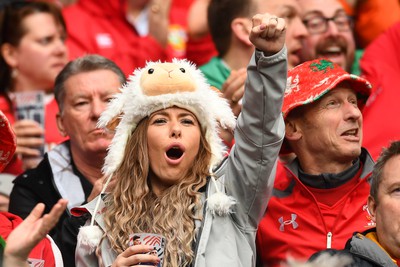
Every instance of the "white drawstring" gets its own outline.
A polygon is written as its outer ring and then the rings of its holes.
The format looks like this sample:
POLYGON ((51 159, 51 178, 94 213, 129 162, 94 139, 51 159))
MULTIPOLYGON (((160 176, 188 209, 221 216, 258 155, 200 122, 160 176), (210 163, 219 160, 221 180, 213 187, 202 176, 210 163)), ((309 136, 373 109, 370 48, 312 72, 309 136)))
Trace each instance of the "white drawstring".
POLYGON ((111 175, 110 173, 106 181, 106 182, 103 186, 102 190, 96 202, 96 203, 93 214, 91 220, 90 226, 93 226, 95 221, 95 217, 99 208, 102 198, 102 196, 105 192, 109 183, 110 183, 112 177, 112 173, 111 175))
POLYGON ((211 177, 211 181, 213 184, 215 188, 216 192, 208 197, 206 201, 207 201, 207 210, 211 212, 213 215, 224 216, 225 216, 233 212, 233 207, 236 203, 236 201, 232 196, 228 196, 223 192, 219 189, 213 173, 214 172, 210 171, 211 177))

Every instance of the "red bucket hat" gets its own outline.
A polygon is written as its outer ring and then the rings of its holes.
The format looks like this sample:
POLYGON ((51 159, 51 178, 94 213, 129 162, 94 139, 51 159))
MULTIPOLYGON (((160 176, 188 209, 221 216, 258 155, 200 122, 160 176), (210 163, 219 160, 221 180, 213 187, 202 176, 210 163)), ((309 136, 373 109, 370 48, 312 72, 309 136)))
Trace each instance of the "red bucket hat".
POLYGON ((8 120, 4 114, 0 111, 0 171, 2 171, 10 161, 12 158, 16 149, 16 139, 13 131, 12 130, 8 120))
POLYGON ((318 59, 305 62, 288 71, 287 83, 282 110, 285 119, 290 112, 297 107, 315 102, 327 93, 333 89, 341 82, 348 81, 352 89, 356 92, 360 109, 364 106, 370 94, 372 86, 367 80, 352 74, 349 74, 338 65, 326 59, 318 59))
MULTIPOLYGON (((317 60, 308 61, 301 64, 288 71, 287 84, 283 103, 282 112, 285 119, 290 112, 297 107, 315 102, 337 86, 341 82, 345 81, 349 82, 351 89, 353 89, 357 95, 359 109, 363 108, 371 92, 372 85, 367 80, 347 72, 338 65, 326 59, 315 59, 317 60)), ((285 139, 280 151, 280 155, 291 153, 291 149, 285 139)))

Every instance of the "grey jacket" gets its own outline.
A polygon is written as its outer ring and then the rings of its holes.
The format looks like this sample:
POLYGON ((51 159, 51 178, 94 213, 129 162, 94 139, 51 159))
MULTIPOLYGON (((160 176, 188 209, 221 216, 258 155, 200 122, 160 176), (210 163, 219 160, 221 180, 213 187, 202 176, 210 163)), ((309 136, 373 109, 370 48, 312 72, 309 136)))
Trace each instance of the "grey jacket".
MULTIPOLYGON (((249 64, 242 110, 237 122, 235 133, 235 145, 232 149, 229 156, 215 172, 217 178, 217 183, 208 182, 205 199, 216 192, 215 185, 237 200, 233 213, 225 216, 213 215, 207 208, 207 201, 203 206, 203 219, 200 223, 196 222, 199 228, 193 266, 213 266, 224 267, 255 266, 256 260, 255 238, 258 224, 264 214, 269 199, 271 194, 275 176, 277 158, 284 136, 284 123, 281 110, 286 83, 287 70, 286 47, 273 56, 266 57, 259 51, 255 52, 249 64)), ((116 253, 109 249, 108 240, 104 239, 100 245, 100 255, 98 259, 94 252, 90 253, 84 245, 78 242, 76 253, 76 261, 77 267, 90 266, 110 266, 116 257, 116 253)), ((104 230, 101 216, 96 216, 96 221, 99 225, 104 230)), ((93 206, 91 202, 87 207, 88 211, 93 213, 93 206)))
POLYGON ((397 266, 390 257, 388 253, 382 249, 379 245, 370 239, 364 236, 370 232, 376 232, 376 228, 367 230, 363 233, 355 233, 352 238, 348 241, 346 245, 346 249, 352 254, 353 258, 357 264, 353 265, 355 266, 368 267, 366 266, 381 267, 397 267, 397 266))
POLYGON ((314 262, 318 260, 321 255, 327 253, 335 257, 347 257, 352 261, 342 266, 347 267, 397 267, 397 264, 391 259, 390 255, 371 239, 367 237, 367 233, 376 232, 376 228, 372 228, 362 233, 355 232, 352 237, 348 240, 344 249, 342 250, 329 249, 318 252, 314 254, 310 257, 309 262, 314 262))

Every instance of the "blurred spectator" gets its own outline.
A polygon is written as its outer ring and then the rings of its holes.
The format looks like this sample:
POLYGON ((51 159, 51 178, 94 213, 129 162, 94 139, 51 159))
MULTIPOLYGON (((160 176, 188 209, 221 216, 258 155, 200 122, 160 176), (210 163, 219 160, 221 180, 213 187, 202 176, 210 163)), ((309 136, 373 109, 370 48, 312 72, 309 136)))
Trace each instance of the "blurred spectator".
MULTIPOLYGON (((208 7, 208 22, 210 27, 210 31, 218 52, 218 56, 214 57, 206 64, 200 67, 210 84, 221 90, 225 98, 227 98, 235 115, 238 116, 241 110, 241 102, 244 92, 244 83, 247 76, 246 71, 246 67, 254 50, 254 47, 248 38, 251 22, 252 15, 258 12, 263 13, 267 12, 278 16, 284 18, 287 26, 286 33, 286 45, 288 49, 288 67, 290 68, 299 63, 299 54, 302 39, 306 37, 307 31, 300 19, 300 8, 296 0, 270 0, 266 1, 250 0, 211 0, 208 7)), ((221 136, 229 148, 233 145, 233 137, 232 133, 224 131, 221 136)))
MULTIPOLYGON (((201 71, 205 74, 209 84, 221 90, 224 83, 231 73, 231 69, 237 71, 241 68, 243 73, 242 78, 241 87, 243 87, 246 76, 245 69, 254 51, 254 47, 248 37, 251 24, 252 16, 257 13, 258 8, 258 1, 254 0, 211 0, 209 4, 207 13, 211 36, 218 52, 218 56, 213 58, 206 64, 200 67, 201 71), (222 12, 225 14, 221 17, 222 12)), ((235 100, 236 104, 242 96, 243 92, 239 99, 235 100)), ((236 117, 239 112, 235 112, 236 117)))
POLYGON ((144 66, 146 61, 157 60, 167 60, 174 57, 181 58, 186 57, 186 30, 187 6, 181 5, 174 5, 171 0, 104 0, 100 1, 86 0, 80 0, 62 10, 67 24, 68 34, 67 46, 70 50, 70 58, 73 59, 88 53, 102 55, 112 60, 123 70, 126 75, 130 75, 135 68, 144 66))
POLYGON ((55 95, 60 111, 57 115, 58 128, 63 135, 68 136, 70 140, 55 147, 49 152, 45 154, 43 161, 35 169, 29 170, 16 178, 10 199, 10 211, 25 218, 37 203, 45 203, 45 212, 49 212, 61 197, 69 201, 68 205, 56 227, 50 233, 62 252, 65 266, 74 266, 74 255, 76 243, 76 237, 79 227, 84 224, 86 219, 71 217, 69 209, 91 200, 100 193, 102 185, 102 168, 107 149, 111 141, 113 133, 104 133, 103 130, 97 128, 97 122, 100 115, 105 109, 109 101, 125 81, 125 77, 122 71, 111 61, 101 56, 95 55, 89 55, 69 62, 56 78, 55 87, 55 95))
MULTIPOLYGON (((241 69, 244 74, 246 72, 242 69, 246 67, 254 48, 248 40, 247 35, 251 21, 251 16, 257 11, 263 13, 267 12, 285 18, 287 24, 286 45, 288 48, 288 64, 290 68, 300 63, 298 55, 300 51, 302 39, 307 36, 307 31, 300 19, 300 8, 296 0, 275 0, 263 1, 253 0, 239 1, 211 0, 208 9, 208 22, 210 26, 213 39, 218 51, 218 56, 213 58, 210 62, 200 68, 203 72, 211 85, 216 87, 221 90, 222 86, 233 70, 236 72, 241 69), (222 12, 225 16, 220 16, 222 12)), ((233 101, 237 103, 241 96, 233 101)))
POLYGON ((354 17, 354 30, 357 47, 361 49, 365 48, 389 27, 400 21, 400 2, 397 0, 387 0, 383 1, 379 0, 340 0, 348 14, 354 17))
POLYGON ((389 0, 385 1, 377 0, 339 0, 348 15, 354 19, 354 33, 356 45, 355 58, 352 68, 352 74, 361 75, 359 61, 363 54, 365 48, 382 33, 391 26, 400 20, 400 2, 397 0, 389 0))
POLYGON ((219 36, 216 34, 221 32, 217 29, 223 25, 225 35, 230 36, 227 32, 232 32, 233 36, 239 33, 238 29, 226 29, 231 23, 233 19, 241 17, 248 18, 246 8, 242 10, 234 6, 244 7, 251 5, 259 5, 260 14, 266 12, 279 16, 283 16, 286 20, 288 30, 286 35, 286 39, 289 53, 289 67, 293 67, 299 63, 298 59, 293 59, 298 56, 296 54, 301 46, 298 42, 306 33, 299 20, 300 12, 300 8, 296 0, 287 0, 279 1, 275 0, 267 1, 260 1, 256 0, 250 1, 246 0, 237 2, 237 5, 230 1, 195 0, 189 10, 188 25, 189 42, 188 46, 187 57, 199 65, 205 64, 214 56, 222 57, 220 43, 228 37, 224 36, 219 36), (202 54, 202 58, 197 60, 192 58, 190 48, 191 43, 204 47, 202 51, 208 54, 202 54), (207 12, 210 2, 214 2, 212 8, 207 12), (214 41, 214 46, 208 43, 214 41))
POLYGON ((354 61, 355 47, 355 43, 352 30, 352 20, 347 14, 338 0, 298 0, 302 10, 302 19, 307 28, 309 33, 308 37, 304 41, 303 48, 301 52, 301 60, 302 62, 319 58, 326 58, 333 62, 338 64, 348 72, 351 72, 352 65, 354 61))
POLYGON ((373 87, 372 93, 363 112, 364 118, 364 146, 370 150, 373 157, 376 159, 381 151, 382 147, 387 147, 392 140, 400 140, 400 124, 393 121, 393 117, 400 113, 400 106, 398 102, 400 95, 400 81, 398 78, 400 71, 400 55, 399 51, 400 41, 400 23, 396 23, 374 41, 366 48, 360 64, 362 75, 372 83, 373 87))
POLYGON ((0 107, 12 124, 17 137, 17 145, 16 156, 3 172, 18 175, 25 169, 35 167, 39 161, 41 153, 40 148, 46 143, 45 149, 49 149, 57 143, 64 139, 57 130, 55 116, 58 111, 53 92, 54 79, 67 62, 67 50, 64 43, 66 34, 64 21, 58 8, 49 3, 41 2, 33 2, 13 1, 9 4, 4 5, 0 12, 0 43, 1 47, 0 70, 0 107), (44 120, 45 130, 34 120, 15 120, 14 113, 15 106, 12 101, 14 93, 21 92, 37 91, 42 89, 45 93, 44 99, 45 105, 44 120), (24 161, 22 165, 21 157, 24 161))

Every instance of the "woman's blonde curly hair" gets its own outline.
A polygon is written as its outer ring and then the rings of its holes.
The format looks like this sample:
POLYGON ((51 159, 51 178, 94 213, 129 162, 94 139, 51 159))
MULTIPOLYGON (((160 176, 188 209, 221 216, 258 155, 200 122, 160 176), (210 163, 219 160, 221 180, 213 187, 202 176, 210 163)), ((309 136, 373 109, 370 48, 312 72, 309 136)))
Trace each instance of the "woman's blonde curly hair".
POLYGON ((164 266, 188 266, 194 260, 193 242, 196 237, 194 219, 202 220, 202 205, 200 189, 205 186, 209 175, 209 164, 211 156, 211 150, 203 132, 201 134, 199 151, 191 167, 183 179, 167 189, 159 197, 153 193, 148 178, 150 167, 147 143, 147 131, 149 119, 145 117, 139 124, 128 140, 125 150, 124 160, 113 177, 117 182, 112 192, 106 197, 106 210, 104 216, 107 231, 106 236, 109 240, 112 248, 120 255, 128 246, 129 234, 147 232, 164 235, 167 242, 164 257, 164 266))

